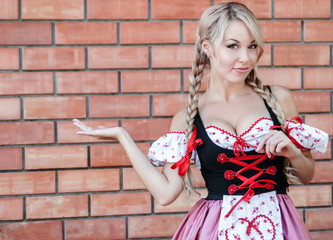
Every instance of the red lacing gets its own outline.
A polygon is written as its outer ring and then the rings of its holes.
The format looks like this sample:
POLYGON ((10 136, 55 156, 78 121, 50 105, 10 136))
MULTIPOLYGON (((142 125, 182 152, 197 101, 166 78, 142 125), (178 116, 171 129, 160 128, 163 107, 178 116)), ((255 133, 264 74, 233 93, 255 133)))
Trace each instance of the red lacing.
POLYGON ((201 145, 203 143, 201 139, 194 140, 197 134, 197 132, 195 125, 193 131, 193 132, 189 141, 188 142, 187 146, 187 150, 184 157, 170 167, 173 169, 175 169, 179 166, 178 173, 180 176, 184 176, 187 171, 190 164, 190 159, 192 155, 192 151, 196 148, 197 145, 201 145))
POLYGON ((275 175, 277 170, 275 166, 271 166, 266 169, 262 169, 256 166, 263 161, 268 158, 266 154, 246 155, 243 150, 249 145, 241 138, 239 136, 233 147, 234 153, 236 156, 232 158, 228 158, 224 152, 217 156, 217 161, 223 164, 223 163, 228 162, 241 166, 242 168, 236 172, 229 170, 225 171, 224 177, 228 180, 233 180, 235 176, 243 182, 241 185, 237 186, 235 184, 231 184, 228 189, 229 194, 234 194, 240 189, 249 189, 243 196, 231 209, 227 214, 226 217, 229 217, 232 212, 241 201, 249 202, 249 201, 255 193, 253 189, 258 188, 265 188, 270 191, 274 189, 275 182, 269 179, 265 179, 257 180, 261 175, 265 173, 271 175, 275 175), (258 173, 249 178, 242 176, 241 173, 249 169, 253 170, 258 171, 258 173), (258 159, 250 164, 249 164, 244 161, 248 160, 253 160, 258 159), (241 157, 240 152, 242 155, 241 157))
MULTIPOLYGON (((293 117, 288 123, 285 129, 286 130, 286 134, 291 141, 292 142, 297 146, 297 148, 304 150, 312 150, 307 148, 306 148, 297 142, 290 134, 290 132, 294 129, 296 129, 302 125, 303 123, 302 119, 299 117, 293 117), (290 122, 292 122, 293 121, 297 121, 295 122, 299 124, 298 125, 294 127, 289 127, 290 122)), ((282 129, 284 128, 281 126, 275 126, 275 125, 270 127, 270 131, 271 130, 279 128, 282 129)))

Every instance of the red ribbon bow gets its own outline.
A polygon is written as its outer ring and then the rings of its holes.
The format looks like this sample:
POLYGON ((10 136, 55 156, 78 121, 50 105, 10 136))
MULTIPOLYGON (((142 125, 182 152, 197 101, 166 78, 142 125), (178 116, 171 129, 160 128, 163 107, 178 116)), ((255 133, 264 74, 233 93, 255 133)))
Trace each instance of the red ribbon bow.
POLYGON ((190 159, 192 155, 192 151, 196 148, 197 145, 200 145, 204 142, 200 139, 195 140, 197 133, 196 127, 194 126, 193 132, 189 141, 187 145, 187 150, 184 157, 170 167, 173 169, 175 169, 179 166, 178 173, 180 176, 184 176, 188 169, 190 164, 190 159))

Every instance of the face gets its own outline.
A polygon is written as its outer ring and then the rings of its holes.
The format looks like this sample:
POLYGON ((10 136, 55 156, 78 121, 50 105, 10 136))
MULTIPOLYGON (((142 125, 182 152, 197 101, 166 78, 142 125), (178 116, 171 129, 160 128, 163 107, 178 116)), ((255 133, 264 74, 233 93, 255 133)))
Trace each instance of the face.
POLYGON ((227 28, 224 34, 223 40, 219 45, 215 46, 210 45, 207 41, 203 43, 203 47, 206 51, 207 48, 211 51, 210 54, 211 72, 212 76, 215 76, 224 80, 235 82, 239 82, 244 81, 257 62, 259 54, 259 49, 252 35, 246 26, 242 21, 233 21, 227 28))

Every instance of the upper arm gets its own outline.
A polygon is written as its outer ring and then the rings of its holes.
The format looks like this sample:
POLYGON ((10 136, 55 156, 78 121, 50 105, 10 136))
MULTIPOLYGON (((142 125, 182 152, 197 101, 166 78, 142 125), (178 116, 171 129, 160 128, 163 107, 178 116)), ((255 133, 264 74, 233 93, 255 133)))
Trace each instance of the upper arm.
POLYGON ((183 109, 181 110, 175 114, 172 120, 170 128, 170 131, 185 131, 186 123, 186 109, 183 109))
POLYGON ((272 93, 275 97, 277 101, 281 107, 282 111, 284 114, 286 119, 290 119, 298 115, 299 114, 298 111, 296 103, 292 94, 287 88, 280 86, 274 85, 276 86, 271 86, 272 93))

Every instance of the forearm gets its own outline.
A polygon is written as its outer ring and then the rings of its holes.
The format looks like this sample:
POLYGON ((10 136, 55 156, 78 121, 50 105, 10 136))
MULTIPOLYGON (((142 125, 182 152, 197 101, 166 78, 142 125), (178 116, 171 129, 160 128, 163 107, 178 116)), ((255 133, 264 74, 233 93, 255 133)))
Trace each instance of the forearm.
POLYGON ((305 184, 309 184, 313 177, 314 173, 314 161, 311 155, 308 151, 303 151, 303 152, 299 150, 299 153, 292 158, 289 158, 292 167, 295 168, 295 175, 300 179, 301 183, 305 184))
POLYGON ((146 157, 137 146, 133 140, 127 132, 123 128, 119 135, 118 140, 121 144, 126 152, 131 162, 133 167, 138 175, 152 195, 156 198, 159 203, 165 205, 170 203, 176 199, 182 190, 182 179, 178 176, 169 177, 170 179, 162 172, 161 172, 156 168, 148 161, 146 157))

